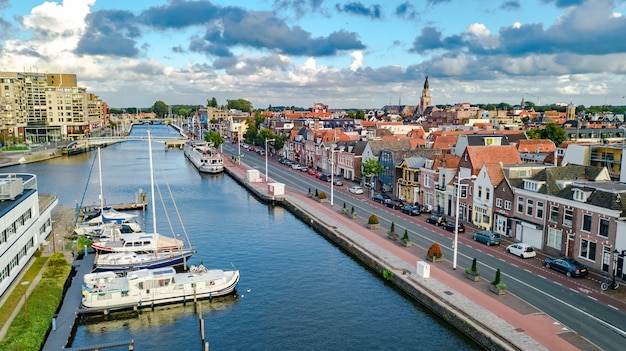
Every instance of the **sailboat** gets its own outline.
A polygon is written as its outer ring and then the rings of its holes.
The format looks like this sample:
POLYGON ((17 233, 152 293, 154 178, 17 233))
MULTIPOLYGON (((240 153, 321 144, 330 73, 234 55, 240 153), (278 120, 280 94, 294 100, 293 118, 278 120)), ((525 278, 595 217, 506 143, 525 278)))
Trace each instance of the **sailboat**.
POLYGON ((184 247, 182 240, 163 236, 158 233, 156 223, 155 187, 152 154, 152 143, 149 131, 148 136, 151 185, 151 193, 153 229, 154 233, 138 233, 126 234, 118 238, 93 242, 91 247, 99 251, 94 263, 94 271, 122 271, 142 269, 152 269, 173 266, 186 265, 187 260, 196 252, 189 243, 188 249, 184 247))
POLYGON ((92 209, 92 213, 84 218, 82 224, 75 226, 74 232, 78 235, 85 235, 91 238, 92 237, 100 238, 113 235, 118 228, 121 233, 131 233, 140 232, 141 228, 139 224, 135 222, 137 215, 128 213, 123 213, 109 207, 105 206, 104 202, 102 172, 101 152, 99 147, 97 153, 99 176, 100 194, 99 192, 100 206, 92 209))

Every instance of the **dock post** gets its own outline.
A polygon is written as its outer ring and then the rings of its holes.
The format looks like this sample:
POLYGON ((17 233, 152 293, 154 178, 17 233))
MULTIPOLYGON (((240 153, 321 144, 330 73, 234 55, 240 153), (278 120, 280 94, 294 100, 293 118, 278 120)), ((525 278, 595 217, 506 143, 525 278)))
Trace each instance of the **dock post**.
POLYGON ((202 319, 200 319, 200 327, 202 342, 206 341, 205 340, 204 324, 204 320, 202 319))
POLYGON ((205 342, 205 351, 209 351, 209 342, 205 342))
POLYGON ((52 320, 52 330, 55 331, 56 331, 56 317, 53 317, 52 320))

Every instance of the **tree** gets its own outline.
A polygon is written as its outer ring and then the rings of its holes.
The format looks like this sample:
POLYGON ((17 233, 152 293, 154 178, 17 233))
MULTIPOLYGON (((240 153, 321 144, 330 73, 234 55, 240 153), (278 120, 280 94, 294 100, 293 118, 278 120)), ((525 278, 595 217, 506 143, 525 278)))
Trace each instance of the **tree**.
POLYGON ((160 118, 164 118, 165 116, 168 112, 168 106, 162 101, 156 101, 152 107, 152 111, 160 118))
POLYGON ((217 108, 218 106, 218 105, 217 101, 215 97, 212 97, 212 99, 207 101, 207 106, 210 107, 217 108))
POLYGON ((234 109, 239 110, 245 112, 251 113, 253 108, 252 109, 252 104, 248 101, 244 99, 238 99, 236 100, 227 100, 227 108, 230 109, 234 109))
POLYGON ((217 148, 222 144, 224 143, 224 139, 222 137, 218 132, 214 131, 210 131, 205 135, 205 140, 208 142, 213 143, 214 147, 217 148))
POLYGON ((532 139, 548 139, 554 142, 556 146, 560 145, 564 141, 566 140, 566 134, 563 128, 559 126, 555 123, 548 123, 545 127, 541 129, 537 128, 526 131, 527 136, 532 139))
POLYGON ((366 119, 365 118, 365 112, 362 110, 360 109, 356 111, 356 118, 362 120, 366 119))
POLYGON ((375 159, 371 158, 362 164, 363 170, 363 175, 370 177, 378 175, 382 173, 383 169, 381 165, 375 159))

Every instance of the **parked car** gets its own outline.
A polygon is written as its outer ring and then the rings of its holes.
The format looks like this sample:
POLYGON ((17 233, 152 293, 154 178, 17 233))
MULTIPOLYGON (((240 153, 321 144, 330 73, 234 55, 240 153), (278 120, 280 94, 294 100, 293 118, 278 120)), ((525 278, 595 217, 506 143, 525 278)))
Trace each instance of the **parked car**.
POLYGON ((574 259, 565 257, 559 258, 545 258, 545 266, 547 267, 566 274, 569 277, 583 277, 588 274, 588 270, 586 266, 579 262, 574 259))
POLYGON ((363 194, 364 192, 362 187, 360 186, 353 186, 349 188, 349 192, 355 194, 363 194))
POLYGON ((382 204, 391 199, 389 195, 385 194, 377 194, 373 196, 372 199, 374 202, 378 202, 382 204))
POLYGON ((278 162, 281 164, 286 164, 284 163, 288 160, 286 158, 282 157, 280 158, 279 158, 278 162))
POLYGON ((405 205, 400 209, 401 211, 402 212, 411 216, 416 216, 421 214, 419 206, 409 205, 405 205))
POLYGON ((331 181, 331 175, 327 173, 323 173, 320 177, 319 179, 322 181, 329 182, 331 181))
POLYGON ((490 230, 480 230, 482 231, 475 232, 473 235, 473 240, 484 243, 489 246, 494 245, 498 245, 501 243, 501 239, 500 234, 490 230))
POLYGON ((312 169, 309 169, 307 173, 310 175, 316 175, 317 173, 317 172, 314 168, 310 168, 312 169))
POLYGON ((522 258, 531 258, 536 256, 536 252, 533 247, 527 244, 523 243, 513 243, 515 244, 508 245, 506 248, 506 252, 518 256, 522 258))
POLYGON ((343 184, 342 180, 340 179, 336 179, 336 177, 333 181, 333 185, 336 186, 342 186, 343 184))
MULTIPOLYGON (((448 221, 450 222, 446 222, 443 226, 443 229, 446 230, 450 232, 454 232, 455 230, 455 222, 457 221, 448 221)), ((465 232, 465 228, 463 223, 458 223, 458 232, 461 233, 465 232)))
POLYGON ((447 221, 446 221, 445 217, 438 215, 432 215, 428 217, 427 216, 426 222, 432 224, 436 224, 434 225, 440 226, 444 225, 447 221))
POLYGON ((384 204, 388 207, 397 210, 401 209, 405 204, 402 200, 396 199, 390 199, 384 204))

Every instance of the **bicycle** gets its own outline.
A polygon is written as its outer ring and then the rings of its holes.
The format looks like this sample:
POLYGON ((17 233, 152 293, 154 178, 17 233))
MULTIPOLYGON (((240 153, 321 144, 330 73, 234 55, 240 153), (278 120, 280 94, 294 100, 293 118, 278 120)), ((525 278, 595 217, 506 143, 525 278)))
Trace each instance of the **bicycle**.
POLYGON ((601 289, 604 291, 608 290, 609 288, 615 290, 619 288, 620 284, 615 278, 605 278, 605 279, 601 284, 601 289))

